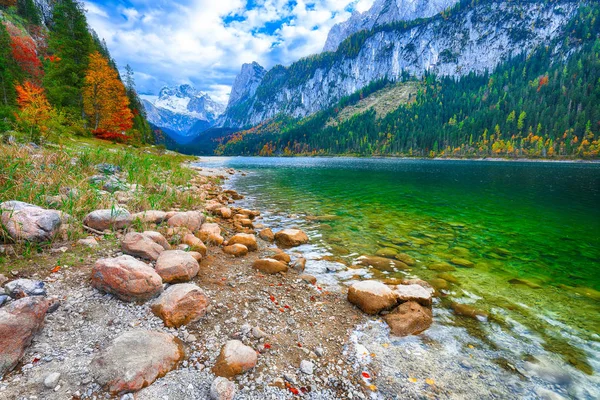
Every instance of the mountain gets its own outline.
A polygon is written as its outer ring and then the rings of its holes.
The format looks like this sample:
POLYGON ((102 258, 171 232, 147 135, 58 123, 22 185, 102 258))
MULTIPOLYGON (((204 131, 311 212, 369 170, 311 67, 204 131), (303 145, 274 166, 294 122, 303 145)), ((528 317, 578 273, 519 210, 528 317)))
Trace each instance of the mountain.
POLYGON ((299 60, 288 67, 276 66, 265 75, 253 96, 229 106, 222 120, 226 121, 222 126, 239 128, 256 125, 280 114, 295 118, 302 118, 332 106, 341 99, 376 81, 383 79, 398 81, 408 76, 419 78, 426 74, 432 74, 457 78, 473 73, 481 74, 492 70, 501 63, 521 53, 528 54, 564 33, 564 28, 583 2, 571 0, 558 0, 551 2, 540 0, 503 1, 495 0, 482 0, 475 2, 463 0, 444 12, 428 18, 376 26, 370 30, 356 33, 343 41, 335 52, 327 52, 299 60))
POLYGON ((326 43, 324 47, 324 51, 336 51, 338 47, 345 39, 362 30, 369 30, 377 26, 403 21, 410 21, 421 18, 427 18, 435 15, 458 2, 458 0, 376 0, 371 9, 363 13, 354 12, 349 20, 333 26, 329 33, 326 43))
POLYGON ((144 107, 146 111, 148 120, 154 125, 170 133, 173 132, 181 136, 185 136, 192 131, 197 133, 210 127, 223 112, 225 108, 223 105, 211 99, 209 95, 197 90, 189 85, 182 85, 175 87, 165 87, 160 91, 158 96, 148 95, 141 95, 144 107))
POLYGON ((530 53, 517 55, 497 66, 493 71, 456 77, 427 74, 420 78, 405 76, 398 83, 383 79, 372 83, 328 108, 304 118, 294 118, 281 114, 249 129, 238 131, 221 140, 215 152, 220 155, 366 155, 479 158, 491 157, 520 158, 597 159, 600 155, 600 28, 600 3, 584 3, 556 37, 530 53))
POLYGON ((232 87, 230 97, 228 103, 227 108, 216 125, 219 126, 224 126, 235 125, 235 121, 231 121, 226 117, 230 114, 234 114, 237 105, 244 102, 253 97, 261 83, 267 72, 264 68, 254 61, 253 63, 243 64, 240 72, 237 76, 232 87))

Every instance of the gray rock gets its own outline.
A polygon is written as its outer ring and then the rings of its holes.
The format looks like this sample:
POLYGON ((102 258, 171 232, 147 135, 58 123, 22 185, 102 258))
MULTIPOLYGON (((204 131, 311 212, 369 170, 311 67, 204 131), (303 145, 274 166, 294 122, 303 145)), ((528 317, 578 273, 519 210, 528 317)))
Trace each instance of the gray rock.
POLYGON ((49 389, 53 389, 57 386, 61 376, 61 374, 57 372, 56 372, 49 374, 44 380, 44 386, 49 389))
POLYGON ((0 295, 0 306, 5 305, 3 304, 9 300, 9 296, 5 295, 0 295))
POLYGON ((95 167, 97 171, 103 174, 108 175, 113 175, 119 172, 121 172, 121 167, 119 166, 114 165, 106 163, 100 163, 102 164, 97 164, 95 167))
POLYGON ((41 242, 50 241, 57 233, 62 223, 61 217, 61 213, 55 210, 47 210, 34 205, 18 201, 9 201, 0 204, 0 219, 4 227, 10 238, 15 241, 41 242))
POLYGON ((115 208, 111 209, 97 210, 88 214, 83 221, 85 225, 96 230, 101 231, 109 229, 122 229, 128 226, 132 223, 132 216, 126 209, 120 208, 115 208))
POLYGON ((20 298, 28 296, 45 296, 46 294, 45 286, 43 282, 27 279, 17 279, 6 284, 4 288, 6 292, 10 297, 15 298, 20 298))
POLYGON ((308 375, 312 375, 314 371, 314 364, 311 362, 307 360, 302 360, 300 364, 300 371, 308 375))

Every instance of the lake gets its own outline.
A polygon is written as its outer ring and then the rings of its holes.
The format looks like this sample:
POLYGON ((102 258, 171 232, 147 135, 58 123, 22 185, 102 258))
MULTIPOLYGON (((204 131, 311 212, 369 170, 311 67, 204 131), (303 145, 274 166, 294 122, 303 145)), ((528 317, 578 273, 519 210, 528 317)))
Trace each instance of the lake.
MULTIPOLYGON (((313 241, 303 250, 309 259, 307 270, 322 279, 345 281, 369 278, 388 282, 414 276, 434 283, 441 295, 434 305, 434 325, 418 339, 390 339, 381 323, 356 331, 356 341, 367 340, 366 348, 380 341, 390 341, 395 350, 415 346, 422 351, 422 363, 434 371, 444 369, 454 373, 454 378, 438 373, 438 384, 451 394, 460 397, 460 391, 451 381, 467 370, 466 376, 479 367, 486 378, 476 381, 482 385, 477 395, 490 395, 490 384, 498 385, 500 395, 509 393, 523 397, 540 398, 543 390, 573 398, 598 398, 600 359, 600 164, 581 163, 454 161, 399 159, 319 158, 237 158, 204 158, 202 166, 224 166, 245 171, 247 176, 233 178, 227 185, 248 196, 242 204, 265 211, 264 224, 277 229, 294 225, 307 230, 313 241), (359 255, 402 253, 412 264, 409 271, 381 271, 353 265, 359 255), (482 312, 478 320, 457 315, 452 312, 453 304, 467 304, 482 312), (471 369, 453 362, 468 354, 471 369), (433 358, 429 341, 444 343, 433 358)), ((394 381, 389 390, 403 391, 408 387, 393 369, 414 365, 416 375, 418 368, 415 357, 396 353, 397 364, 380 363, 379 368, 394 381)))

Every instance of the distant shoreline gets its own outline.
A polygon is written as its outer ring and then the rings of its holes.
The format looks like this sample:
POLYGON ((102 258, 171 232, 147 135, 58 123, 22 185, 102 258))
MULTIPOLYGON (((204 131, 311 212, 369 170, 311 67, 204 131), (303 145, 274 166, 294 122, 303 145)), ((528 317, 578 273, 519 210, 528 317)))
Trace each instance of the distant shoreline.
POLYGON ((583 159, 563 159, 533 158, 501 158, 497 157, 481 158, 439 157, 430 158, 426 157, 387 156, 370 156, 348 155, 322 155, 316 156, 304 155, 282 156, 230 155, 203 155, 201 156, 195 156, 200 160, 208 158, 235 158, 239 157, 256 158, 262 158, 266 159, 271 158, 316 158, 331 159, 338 158, 361 159, 387 159, 410 160, 437 161, 465 161, 488 162, 513 162, 536 163, 563 163, 586 164, 600 164, 600 159, 591 160, 583 159))

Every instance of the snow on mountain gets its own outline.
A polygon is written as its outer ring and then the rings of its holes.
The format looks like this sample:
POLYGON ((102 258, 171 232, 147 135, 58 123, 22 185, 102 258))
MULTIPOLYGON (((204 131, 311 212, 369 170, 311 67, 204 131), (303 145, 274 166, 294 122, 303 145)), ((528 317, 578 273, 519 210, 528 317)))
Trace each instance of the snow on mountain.
POLYGON ((161 89, 158 96, 154 95, 140 95, 148 116, 148 120, 153 124, 166 130, 175 132, 181 135, 186 135, 193 126, 209 126, 225 111, 225 106, 211 99, 209 95, 196 89, 189 85, 181 85, 173 87, 165 87, 161 89), (197 124, 202 121, 206 123, 197 124))

